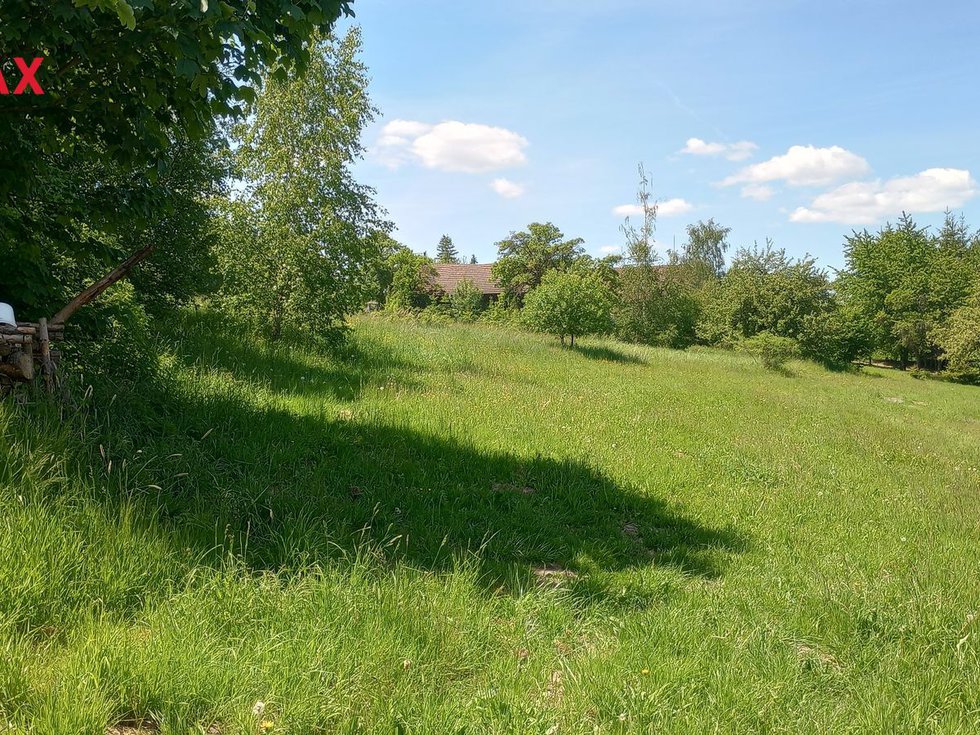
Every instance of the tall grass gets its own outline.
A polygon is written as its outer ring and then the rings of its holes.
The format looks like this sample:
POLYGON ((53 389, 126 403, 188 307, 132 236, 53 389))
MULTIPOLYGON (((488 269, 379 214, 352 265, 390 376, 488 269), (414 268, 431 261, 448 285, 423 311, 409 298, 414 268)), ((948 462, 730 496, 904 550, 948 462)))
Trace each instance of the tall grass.
POLYGON ((791 363, 787 374, 768 373, 748 356, 714 351, 671 352, 594 340, 571 352, 541 338, 489 327, 424 325, 373 318, 357 320, 351 345, 337 356, 263 345, 226 331, 206 312, 167 326, 160 338, 168 347, 160 383, 87 398, 57 407, 32 394, 27 404, 0 403, 0 733, 100 733, 120 724, 168 733, 494 732, 975 732, 980 726, 978 511, 980 484, 980 392, 969 387, 915 380, 896 372, 831 373, 806 363, 791 363))

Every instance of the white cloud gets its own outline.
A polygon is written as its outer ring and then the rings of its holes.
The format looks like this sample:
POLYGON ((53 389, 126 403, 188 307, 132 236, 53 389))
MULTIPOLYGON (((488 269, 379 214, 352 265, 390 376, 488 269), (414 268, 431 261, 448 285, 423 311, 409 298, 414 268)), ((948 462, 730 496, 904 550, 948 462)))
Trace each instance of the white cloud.
POLYGON ((734 161, 746 160, 759 148, 755 143, 748 141, 741 141, 729 144, 714 142, 709 142, 696 138, 688 138, 685 146, 680 152, 685 154, 707 156, 713 156, 722 155, 729 160, 734 161))
POLYGON ((386 165, 394 169, 413 160, 428 168, 457 172, 481 173, 523 165, 526 161, 525 150, 529 144, 525 138, 507 129, 479 124, 448 121, 433 125, 417 121, 393 120, 384 126, 374 148, 374 154, 386 165))
MULTIPOLYGON (((668 200, 657 202, 657 215, 663 217, 671 217, 686 214, 694 209, 694 205, 681 198, 674 198, 668 200)), ((642 217, 644 213, 642 206, 638 204, 617 205, 613 210, 613 214, 618 216, 627 217, 631 216, 642 217)))
POLYGON ((674 198, 662 202, 658 202, 658 215, 664 217, 669 217, 683 215, 693 210, 694 206, 685 200, 680 198, 674 198))
POLYGON ((865 159, 839 146, 823 148, 797 145, 790 147, 787 153, 747 167, 721 181, 722 186, 738 184, 756 184, 777 181, 784 181, 793 186, 819 186, 828 185, 842 179, 852 178, 866 174, 871 168, 865 159))
POLYGON ((763 184, 748 184, 741 189, 741 197, 753 199, 757 201, 768 201, 774 194, 774 190, 770 186, 763 184))
POLYGON ((817 196, 809 207, 800 207, 790 214, 790 220, 796 222, 831 222, 847 224, 873 224, 886 217, 899 214, 904 211, 909 213, 934 212, 961 206, 978 193, 978 186, 968 170, 946 168, 932 168, 911 176, 894 178, 883 182, 879 180, 849 183, 817 196))
POLYGON ((599 252, 604 255, 615 255, 621 254, 623 249, 622 246, 616 245, 608 245, 599 247, 599 252))
POLYGON ((516 198, 522 196, 526 188, 522 185, 504 178, 499 178, 492 181, 490 185, 496 193, 505 198, 516 198))

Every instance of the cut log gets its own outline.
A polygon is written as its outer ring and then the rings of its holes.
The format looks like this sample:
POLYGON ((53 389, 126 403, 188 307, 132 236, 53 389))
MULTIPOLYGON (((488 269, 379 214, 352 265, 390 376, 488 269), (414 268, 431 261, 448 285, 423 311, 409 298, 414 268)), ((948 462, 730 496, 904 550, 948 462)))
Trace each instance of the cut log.
POLYGON ((26 334, 4 334, 0 336, 0 342, 15 345, 23 345, 30 344, 33 340, 32 335, 26 334))
POLYGON ((34 367, 30 356, 21 350, 11 355, 0 361, 0 374, 17 381, 29 381, 33 379, 34 375, 34 367))

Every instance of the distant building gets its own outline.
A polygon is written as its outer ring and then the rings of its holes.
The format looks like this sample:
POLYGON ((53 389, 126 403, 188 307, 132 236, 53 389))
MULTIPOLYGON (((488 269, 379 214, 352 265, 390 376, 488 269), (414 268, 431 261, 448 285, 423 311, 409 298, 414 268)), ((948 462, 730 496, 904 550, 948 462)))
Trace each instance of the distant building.
POLYGON ((432 267, 435 272, 432 286, 446 294, 452 294, 460 281, 470 280, 483 295, 485 303, 497 300, 503 291, 491 274, 492 264, 445 264, 435 263, 432 267))

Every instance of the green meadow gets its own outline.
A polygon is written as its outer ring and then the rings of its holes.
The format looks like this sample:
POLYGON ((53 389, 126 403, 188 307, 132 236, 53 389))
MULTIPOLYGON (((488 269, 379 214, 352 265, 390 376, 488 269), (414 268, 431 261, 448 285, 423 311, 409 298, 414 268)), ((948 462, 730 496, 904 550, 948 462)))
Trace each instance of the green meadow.
POLYGON ((37 392, 0 403, 0 732, 43 735, 345 733, 976 733, 980 724, 980 389, 875 369, 839 374, 802 361, 772 373, 747 355, 713 350, 670 351, 588 339, 572 351, 547 338, 489 326, 438 325, 368 316, 355 319, 350 343, 336 355, 268 346, 205 311, 160 328, 165 361, 157 384, 72 392, 65 402, 48 402, 37 392))

